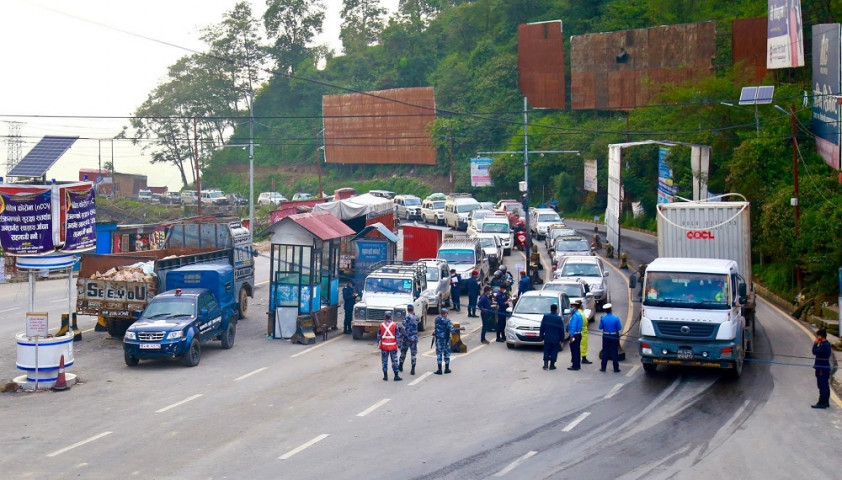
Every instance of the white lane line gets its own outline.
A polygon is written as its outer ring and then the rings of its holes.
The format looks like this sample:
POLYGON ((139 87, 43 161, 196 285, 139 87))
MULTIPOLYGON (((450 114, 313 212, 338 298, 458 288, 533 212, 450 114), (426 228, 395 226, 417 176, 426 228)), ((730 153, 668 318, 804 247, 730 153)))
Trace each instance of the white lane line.
POLYGON ((633 366, 626 374, 625 376, 628 377, 632 377, 637 371, 640 367, 639 363, 638 365, 633 366))
POLYGON ((78 447, 91 442, 108 435, 112 433, 111 431, 104 432, 66 447, 48 454, 47 457, 54 457, 61 454, 78 447))
POLYGON ((418 378, 409 383, 408 382, 408 386, 413 386, 419 383, 423 380, 432 375, 434 373, 430 371, 423 373, 419 378, 418 378))
POLYGON ((285 460, 319 442, 323 440, 329 436, 329 434, 321 434, 313 439, 290 451, 279 457, 280 460, 285 460))
POLYGON ((537 451, 530 451, 511 463, 503 469, 496 473, 493 477, 501 477, 505 475, 525 461, 538 453, 537 451))
POLYGON ((588 417, 592 413, 588 412, 584 412, 562 429, 562 432, 569 432, 588 417))
POLYGON ((610 399, 620 391, 624 384, 620 383, 619 383, 614 386, 604 398, 606 399, 610 399))
POLYGON ((22 307, 14 307, 12 308, 11 308, 0 310, 0 313, 3 313, 18 310, 22 307))
POLYGON ((68 299, 66 298, 63 298, 59 299, 52 300, 48 303, 68 302, 68 299))
POLYGON ((198 398, 202 396, 202 394, 197 394, 175 403, 166 407, 156 410, 156 413, 161 413, 181 405, 189 402, 198 398))
POLYGON ((81 330, 81 333, 87 333, 92 332, 96 329, 95 328, 91 328, 86 330, 81 330))
POLYGON ((255 286, 259 286, 270 283, 269 281, 265 281, 261 282, 255 283, 255 286))
POLYGON ((234 381, 238 381, 244 379, 261 372, 267 369, 269 367, 263 367, 243 375, 234 379, 234 381))
POLYGON ((356 416, 361 417, 363 417, 373 412, 373 411, 389 402, 391 400, 388 398, 386 398, 379 401, 370 407, 363 411, 357 414, 356 416))
POLYGON ((302 351, 292 355, 289 357, 294 358, 300 356, 322 347, 328 344, 339 340, 345 338, 342 336, 338 336, 334 338, 308 348, 302 351))

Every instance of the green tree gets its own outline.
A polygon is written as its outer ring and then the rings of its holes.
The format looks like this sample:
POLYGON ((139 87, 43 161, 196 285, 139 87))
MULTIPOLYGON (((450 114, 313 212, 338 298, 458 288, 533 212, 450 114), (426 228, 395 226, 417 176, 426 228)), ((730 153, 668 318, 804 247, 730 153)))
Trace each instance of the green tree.
POLYGON ((301 62, 313 58, 314 50, 310 45, 317 34, 322 32, 325 14, 323 1, 319 0, 266 0, 267 8, 263 17, 264 23, 268 38, 271 43, 270 51, 279 72, 293 74, 301 62))
POLYGON ((377 42, 384 27, 384 17, 387 10, 381 6, 379 0, 343 0, 343 6, 340 17, 342 21, 339 35, 346 53, 351 53, 362 49, 377 42))

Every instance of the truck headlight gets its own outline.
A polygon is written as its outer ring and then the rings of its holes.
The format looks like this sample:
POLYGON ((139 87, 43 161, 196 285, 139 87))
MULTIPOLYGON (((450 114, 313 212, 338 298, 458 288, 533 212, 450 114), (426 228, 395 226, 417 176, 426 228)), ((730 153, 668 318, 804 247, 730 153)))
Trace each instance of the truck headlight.
POLYGON ((182 338, 183 336, 183 331, 179 330, 180 331, 172 331, 168 333, 167 338, 171 340, 174 339, 182 338))
POLYGON ((354 313, 355 318, 357 318, 364 319, 366 315, 366 308, 364 307, 359 307, 355 308, 354 313))
POLYGON ((395 309, 394 312, 394 316, 396 320, 398 319, 402 320, 405 316, 406 315, 406 311, 402 309, 395 309))
POLYGON ((136 340, 136 333, 133 331, 126 331, 124 338, 124 339, 129 340, 136 340))

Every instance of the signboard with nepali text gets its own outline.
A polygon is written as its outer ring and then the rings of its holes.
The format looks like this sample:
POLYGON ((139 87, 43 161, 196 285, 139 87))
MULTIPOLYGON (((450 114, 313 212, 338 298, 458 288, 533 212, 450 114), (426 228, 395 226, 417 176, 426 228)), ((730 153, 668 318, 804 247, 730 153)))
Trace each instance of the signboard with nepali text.
POLYGON ((820 24, 812 26, 812 43, 813 47, 812 66, 812 77, 813 99, 811 129, 815 136, 816 140, 817 151, 830 167, 836 169, 842 169, 840 162, 840 108, 837 97, 842 93, 842 75, 840 75, 841 58, 842 30, 839 23, 832 24, 820 24))
POLYGON ((767 69, 793 68, 804 66, 804 51, 802 27, 802 13, 800 0, 768 0, 767 45, 767 69))
POLYGON ((67 252, 87 250, 96 247, 96 238, 95 225, 96 221, 95 192, 93 188, 89 188, 82 190, 74 190, 66 189, 66 223, 65 244, 62 250, 67 252))
POLYGON ((484 157, 470 158, 470 165, 471 187, 484 187, 493 186, 490 175, 490 167, 493 159, 484 157))
POLYGON ((16 255, 39 254, 54 251, 53 228, 53 222, 51 208, 51 188, 42 191, 30 193, 10 193, 4 190, 0 192, 0 243, 5 253, 16 255))

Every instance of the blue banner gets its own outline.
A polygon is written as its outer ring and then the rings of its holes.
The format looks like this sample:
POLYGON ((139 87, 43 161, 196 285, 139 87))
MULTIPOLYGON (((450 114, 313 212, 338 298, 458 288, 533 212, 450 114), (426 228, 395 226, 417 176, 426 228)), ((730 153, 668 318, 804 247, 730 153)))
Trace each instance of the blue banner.
POLYGON ((813 99, 811 129, 816 136, 817 151, 831 168, 842 169, 840 162, 840 118, 838 101, 836 97, 842 93, 842 80, 840 76, 840 43, 842 43, 842 30, 839 23, 834 24, 821 24, 812 26, 812 42, 813 48, 812 71, 813 99))
POLYGON ((4 192, 0 192, 0 243, 5 253, 15 255, 41 254, 54 251, 51 205, 51 188, 39 193, 16 194, 4 192))
POLYGON ((95 195, 93 187, 82 190, 66 190, 66 203, 67 207, 65 244, 62 250, 67 252, 88 250, 96 247, 96 237, 95 226, 96 220, 95 195))
POLYGON ((669 167, 666 160, 669 153, 669 148, 664 147, 660 147, 658 154, 658 163, 659 167, 658 172, 658 181, 657 204, 671 203, 673 201, 673 197, 677 191, 677 187, 674 184, 672 171, 669 167))

